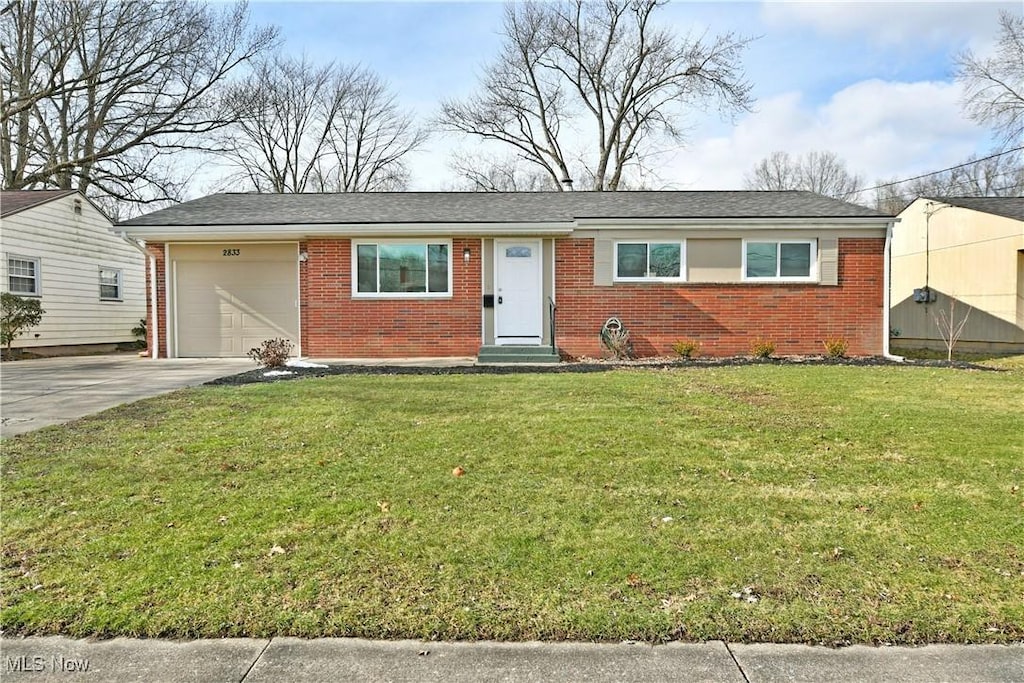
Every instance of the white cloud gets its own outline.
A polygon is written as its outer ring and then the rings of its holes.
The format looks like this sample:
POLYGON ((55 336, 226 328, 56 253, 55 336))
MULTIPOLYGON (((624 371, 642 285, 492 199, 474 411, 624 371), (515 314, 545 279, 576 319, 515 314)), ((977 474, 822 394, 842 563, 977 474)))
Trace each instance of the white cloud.
POLYGON ((769 28, 808 26, 827 36, 866 35, 874 41, 884 44, 903 44, 910 48, 921 45, 960 44, 968 43, 975 48, 982 47, 992 40, 997 28, 997 18, 999 9, 1020 12, 1020 3, 915 1, 911 2, 767 2, 762 4, 761 17, 769 28))
MULTIPOLYGON (((872 186, 878 179, 905 178, 961 163, 969 154, 986 151, 987 133, 961 115, 959 86, 954 83, 931 81, 908 83, 872 79, 856 83, 841 90, 819 106, 809 105, 799 93, 791 92, 760 100, 758 109, 721 134, 694 138, 688 146, 676 153, 661 155, 662 167, 656 168, 652 186, 667 189, 740 189, 744 177, 757 162, 778 149, 795 155, 817 150, 834 151, 850 168, 872 186)), ((453 135, 434 137, 428 149, 411 160, 414 190, 436 190, 450 188, 455 180, 446 164, 451 151, 467 144, 453 135)))
POLYGON ((850 171, 861 174, 871 184, 878 179, 909 176, 940 169, 961 162, 987 139, 984 131, 963 117, 960 110, 960 88, 955 84, 940 82, 907 83, 869 80, 856 83, 836 93, 819 107, 808 107, 798 93, 787 93, 761 101, 758 112, 744 118, 727 134, 697 141, 660 174, 666 182, 680 189, 734 189, 742 187, 743 177, 759 160, 778 150, 799 154, 815 150, 830 150, 845 160, 850 171))

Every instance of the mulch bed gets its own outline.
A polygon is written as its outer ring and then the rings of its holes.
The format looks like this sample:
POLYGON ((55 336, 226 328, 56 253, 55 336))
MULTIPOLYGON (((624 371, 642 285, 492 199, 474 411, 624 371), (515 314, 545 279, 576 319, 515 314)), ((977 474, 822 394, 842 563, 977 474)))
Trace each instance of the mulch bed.
POLYGON ((235 385, 292 380, 302 378, 347 375, 491 375, 561 373, 588 373, 635 369, 648 370, 761 365, 794 366, 884 366, 907 367, 945 367, 963 370, 1002 372, 1003 370, 962 361, 920 360, 895 361, 880 357, 832 358, 821 356, 791 356, 765 359, 746 356, 690 359, 654 358, 634 360, 584 359, 547 365, 532 365, 518 364, 455 366, 448 367, 336 364, 323 368, 307 368, 295 367, 281 368, 293 374, 264 376, 269 368, 259 368, 209 381, 206 385, 235 385))

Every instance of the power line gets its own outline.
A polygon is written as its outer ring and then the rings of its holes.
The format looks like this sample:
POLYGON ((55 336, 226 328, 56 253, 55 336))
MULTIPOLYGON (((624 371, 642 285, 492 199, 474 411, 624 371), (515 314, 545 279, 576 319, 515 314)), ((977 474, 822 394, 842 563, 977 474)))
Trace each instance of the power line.
POLYGON ((1024 146, 1007 150, 988 156, 936 171, 908 178, 858 190, 857 192, 865 192, 898 185, 915 180, 924 178, 969 166, 1015 152, 1024 150, 1024 146))

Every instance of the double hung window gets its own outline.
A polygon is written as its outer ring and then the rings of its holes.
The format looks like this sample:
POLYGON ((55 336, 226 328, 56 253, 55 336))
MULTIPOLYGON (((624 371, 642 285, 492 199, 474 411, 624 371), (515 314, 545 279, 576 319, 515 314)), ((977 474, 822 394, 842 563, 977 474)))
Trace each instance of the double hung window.
POLYGON ((121 270, 101 267, 99 271, 99 285, 100 299, 106 301, 119 301, 122 299, 121 288, 121 270))
POLYGON ((40 278, 40 262, 38 258, 12 256, 7 259, 8 271, 8 292, 18 295, 37 296, 41 295, 40 278))

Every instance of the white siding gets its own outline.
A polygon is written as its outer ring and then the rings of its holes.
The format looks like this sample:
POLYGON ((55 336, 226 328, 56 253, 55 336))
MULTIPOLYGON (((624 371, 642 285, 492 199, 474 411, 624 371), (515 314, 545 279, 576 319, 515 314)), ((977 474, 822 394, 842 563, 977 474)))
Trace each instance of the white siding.
POLYGON ((109 221, 80 195, 72 194, 3 218, 0 227, 0 291, 8 291, 7 264, 8 255, 36 258, 40 261, 41 304, 46 312, 41 323, 14 341, 14 347, 71 345, 135 341, 131 331, 146 315, 145 262, 143 255, 115 234, 109 221), (121 301, 100 301, 99 267, 118 269, 122 272, 121 301), (74 208, 76 198, 81 201, 82 213, 76 215, 74 208))

